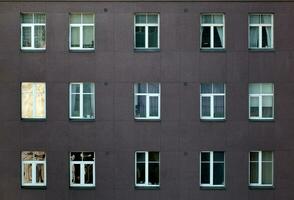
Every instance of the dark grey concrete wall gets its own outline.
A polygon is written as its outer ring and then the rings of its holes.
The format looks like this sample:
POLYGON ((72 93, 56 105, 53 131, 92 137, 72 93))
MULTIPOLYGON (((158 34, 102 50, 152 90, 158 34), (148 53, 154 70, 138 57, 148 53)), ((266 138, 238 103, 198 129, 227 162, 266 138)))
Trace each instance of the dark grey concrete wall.
POLYGON ((251 3, 213 2, 145 2, 87 2, 63 3, 1 2, 0 8, 0 200, 7 200, 146 200, 193 200, 197 199, 206 200, 289 200, 294 199, 294 142, 294 116, 294 3, 278 2, 251 3), (74 11, 90 11, 96 13, 96 51, 89 53, 73 53, 68 51, 68 13, 74 11), (72 81, 92 81, 96 83, 96 122, 71 122, 68 118, 68 83, 72 81), (135 122, 133 116, 133 86, 134 82, 161 82, 161 122, 135 122), (227 86, 227 119, 223 122, 200 122, 199 117, 199 86, 201 82, 225 82, 227 86), (20 81, 45 81, 47 85, 47 120, 43 122, 25 122, 20 120, 20 81), (160 52, 138 53, 133 52, 133 12, 160 12, 160 52), (47 48, 45 52, 31 53, 20 51, 20 12, 47 12, 47 48), (199 189, 199 154, 200 150, 222 150, 226 152, 226 189, 219 191, 199 189), (271 122, 248 122, 248 86, 249 82, 273 82, 275 86, 275 120, 271 122), (224 12, 226 16, 226 50, 222 52, 200 52, 199 47, 199 20, 201 12, 224 12), (81 150, 96 152, 96 188, 92 190, 69 189, 68 152, 81 150), (47 154, 47 190, 21 189, 20 184, 20 154, 21 150, 44 150, 47 154), (274 51, 266 52, 249 52, 247 46, 248 12, 274 12, 274 51), (134 154, 135 150, 160 151, 161 158, 160 190, 134 190, 134 154), (274 190, 248 190, 248 154, 249 150, 274 150, 274 190))

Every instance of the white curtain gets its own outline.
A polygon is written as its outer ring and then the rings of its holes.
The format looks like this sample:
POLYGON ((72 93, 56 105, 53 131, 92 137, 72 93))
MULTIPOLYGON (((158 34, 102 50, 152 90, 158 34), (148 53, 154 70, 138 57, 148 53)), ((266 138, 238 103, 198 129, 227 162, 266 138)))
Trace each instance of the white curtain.
POLYGON ((224 40, 223 35, 223 27, 215 27, 217 28, 217 32, 219 36, 221 43, 221 47, 223 47, 223 38, 224 40))
POLYGON ((267 47, 272 47, 272 37, 271 32, 272 28, 270 27, 266 27, 265 30, 266 30, 267 40, 267 47))
POLYGON ((259 33, 258 35, 259 30, 258 32, 258 27, 250 27, 250 47, 254 47, 257 48, 259 43, 259 35, 258 37, 259 33))

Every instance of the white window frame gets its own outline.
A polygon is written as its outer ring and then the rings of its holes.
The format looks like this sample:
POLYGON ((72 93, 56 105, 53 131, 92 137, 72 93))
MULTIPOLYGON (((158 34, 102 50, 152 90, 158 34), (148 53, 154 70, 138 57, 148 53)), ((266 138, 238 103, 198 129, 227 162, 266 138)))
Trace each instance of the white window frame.
MULTIPOLYGON (((22 82, 21 85, 21 94, 25 93, 22 90, 22 83, 31 83, 32 85, 33 104, 33 116, 29 118, 23 118, 22 113, 21 114, 21 118, 24 119, 46 119, 46 83, 44 82, 22 82), (45 94, 44 103, 44 117, 36 117, 36 98, 37 94, 36 89, 36 84, 41 84, 41 83, 45 85, 44 88, 44 96, 45 94)), ((22 101, 22 97, 21 96, 21 101, 22 101)), ((22 106, 22 102, 21 103, 22 106)))
MULTIPOLYGON (((138 187, 160 187, 160 152, 158 151, 136 151, 135 154, 135 186, 138 187), (159 184, 157 185, 152 185, 148 184, 149 182, 149 163, 152 163, 150 162, 149 161, 149 152, 155 152, 159 154, 159 162, 158 160, 159 166, 159 172, 158 176, 159 180, 159 184), (138 184, 137 181, 137 153, 144 153, 145 155, 145 162, 138 162, 140 163, 144 163, 145 165, 145 183, 143 184, 138 184)), ((151 162, 158 163, 154 161, 153 161, 151 162)))
POLYGON ((273 49, 274 47, 274 15, 271 13, 249 13, 248 18, 248 45, 249 49, 273 49), (262 27, 271 27, 271 47, 262 47, 262 27), (253 15, 259 15, 260 18, 263 15, 271 15, 271 18, 272 24, 260 24, 262 23, 253 24, 255 23, 251 24, 250 21, 250 16, 253 15), (250 27, 258 27, 259 31, 259 36, 258 34, 259 40, 259 42, 258 47, 251 47, 250 44, 250 27))
POLYGON ((161 92, 161 85, 160 83, 156 83, 154 84, 158 84, 159 88, 159 92, 157 93, 149 93, 148 90, 149 84, 153 84, 151 83, 146 83, 146 93, 136 93, 135 90, 136 85, 141 83, 135 83, 134 86, 134 115, 135 119, 139 119, 138 120, 142 119, 153 120, 153 119, 156 120, 160 119, 160 115, 161 106, 160 108, 161 102, 161 98, 160 100, 161 92), (136 110, 135 105, 137 95, 138 96, 145 96, 146 98, 146 117, 136 117, 136 110), (158 97, 158 116, 150 116, 150 97, 158 97))
POLYGON ((92 82, 72 82, 68 85, 70 85, 69 90, 69 118, 72 119, 76 119, 91 120, 95 119, 95 84, 92 82), (93 95, 94 100, 93 98, 94 103, 93 110, 94 114, 93 118, 87 118, 83 117, 83 96, 84 94, 88 94, 93 95), (72 116, 72 112, 71 108, 72 104, 72 94, 79 94, 80 102, 80 116, 78 117, 72 116), (83 90, 83 84, 85 83, 91 83, 92 86, 93 84, 93 93, 84 93, 83 90), (80 93, 72 93, 72 85, 79 85, 80 89, 80 93))
POLYGON ((135 13, 134 16, 134 49, 160 49, 160 14, 158 13, 135 13), (158 29, 158 36, 157 34, 158 39, 157 42, 158 42, 157 46, 159 47, 150 47, 148 46, 149 40, 148 38, 149 34, 149 29, 150 25, 152 27, 156 26, 158 29), (145 27, 145 47, 136 47, 136 27, 145 27), (149 15, 157 15, 158 19, 158 23, 146 23, 136 23, 136 16, 138 15, 146 15, 146 18, 149 15))
POLYGON ((270 151, 272 155, 272 161, 262 161, 262 153, 265 151, 250 151, 249 153, 249 157, 248 174, 249 174, 248 179, 249 186, 254 186, 259 187, 268 186, 272 187, 274 182, 274 155, 273 151, 270 151), (250 164, 253 162, 257 163, 255 162, 257 161, 251 161, 250 158, 250 153, 258 153, 258 183, 251 183, 250 180, 251 173, 250 168, 250 164), (263 184, 262 181, 262 164, 263 162, 272 163, 272 184, 263 184))
POLYGON ((271 94, 263 94, 262 91, 262 85, 268 83, 250 83, 248 88, 249 98, 248 111, 249 115, 249 119, 258 120, 272 120, 274 119, 274 85, 275 84, 271 83, 273 88, 273 93, 271 94), (272 103, 273 101, 272 108, 272 115, 273 117, 262 117, 262 98, 265 97, 272 97, 272 103), (259 101, 259 115, 260 116, 256 117, 250 115, 250 111, 251 97, 258 97, 259 101), (252 84, 258 84, 260 88, 260 92, 262 93, 256 94, 250 94, 250 85, 252 84))
POLYGON ((201 151, 200 154, 200 165, 199 172, 200 170, 199 182, 201 187, 225 187, 226 176, 225 171, 226 173, 225 167, 226 169, 225 162, 225 152, 223 151, 201 151), (223 170, 224 176, 224 184, 213 184, 213 166, 214 163, 223 163, 224 165, 224 172, 223 170), (201 171, 201 167, 202 163, 209 163, 210 167, 209 166, 210 174, 210 179, 209 184, 202 184, 201 181, 202 172, 201 171), (213 157, 214 153, 215 152, 223 152, 224 156, 224 160, 223 162, 219 161, 214 161, 213 157), (210 155, 210 159, 211 160, 202 162, 202 153, 209 153, 210 155))
POLYGON ((70 16, 68 17, 71 17, 71 14, 80 14, 81 16, 81 23, 74 23, 72 24, 69 20, 69 49, 72 50, 94 50, 95 48, 95 14, 93 13, 70 13, 70 16), (92 48, 84 48, 83 45, 83 28, 87 26, 93 26, 93 33, 94 47, 92 48), (80 36, 79 40, 80 42, 80 46, 78 47, 72 47, 71 44, 71 31, 72 27, 78 27, 80 30, 80 36), (83 23, 83 15, 85 14, 92 14, 93 16, 93 23, 83 23))
MULTIPOLYGON (((47 37, 46 30, 46 23, 34 23, 35 14, 45 14, 43 13, 21 13, 21 17, 22 19, 22 15, 28 14, 32 14, 33 16, 33 23, 21 23, 21 49, 24 50, 44 50, 47 48, 36 48, 35 45, 35 26, 44 26, 45 28, 45 47, 46 45, 46 41, 47 37), (31 29, 31 47, 24 47, 23 44, 23 28, 26 27, 30 27, 31 29)), ((46 19, 46 14, 45 16, 45 21, 46 19)))
POLYGON ((201 13, 200 18, 200 49, 225 49, 225 42, 226 44, 225 37, 225 14, 223 13, 201 13), (214 47, 214 27, 223 27, 223 47, 214 47), (222 15, 223 19, 223 24, 206 23, 202 23, 202 16, 204 15, 209 15, 213 16, 216 15, 222 15), (210 47, 202 47, 202 36, 201 31, 202 27, 210 27, 210 47))
POLYGON ((22 160, 21 176, 22 182, 22 186, 46 186, 47 180, 46 162, 46 155, 45 153, 45 157, 44 161, 30 160, 24 161, 22 160), (25 183, 24 180, 23 176, 24 174, 24 165, 26 164, 32 164, 32 183, 25 183), (36 180, 36 168, 37 164, 43 164, 44 166, 44 183, 37 183, 36 180))
POLYGON ((201 93, 201 82, 200 87, 200 119, 211 120, 222 120, 226 119, 226 84, 222 84, 224 85, 224 93, 215 93, 213 92, 213 88, 215 83, 211 83, 212 85, 212 93, 201 93), (224 98, 224 117, 214 117, 214 97, 216 96, 223 96, 224 98), (209 97, 210 99, 210 116, 202 116, 202 97, 209 97))
MULTIPOLYGON (((72 161, 70 158, 70 187, 95 187, 95 181, 96 177, 95 170, 95 152, 93 152, 94 154, 94 161, 72 161), (86 184, 84 178, 83 174, 85 174, 85 166, 86 164, 90 164, 93 165, 93 184, 86 184), (72 172, 72 166, 75 164, 79 164, 80 166, 80 184, 72 183, 72 177, 73 179, 72 172)), ((71 157, 71 153, 76 152, 80 152, 82 153, 86 151, 72 151, 74 152, 70 152, 69 157, 71 157)))

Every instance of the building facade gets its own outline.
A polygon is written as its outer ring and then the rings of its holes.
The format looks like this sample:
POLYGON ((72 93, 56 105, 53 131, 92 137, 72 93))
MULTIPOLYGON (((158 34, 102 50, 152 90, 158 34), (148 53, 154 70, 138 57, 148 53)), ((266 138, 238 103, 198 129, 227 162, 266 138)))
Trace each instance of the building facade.
POLYGON ((294 43, 294 1, 209 1, 164 1, 135 1, 113 0, 69 1, 65 0, 9 1, 0 1, 0 111, 0 175, 2 179, 0 186, 0 200, 49 200, 53 199, 68 200, 88 199, 117 200, 147 199, 162 200, 218 199, 223 200, 289 200, 294 199, 294 141, 293 131, 294 101, 294 43))

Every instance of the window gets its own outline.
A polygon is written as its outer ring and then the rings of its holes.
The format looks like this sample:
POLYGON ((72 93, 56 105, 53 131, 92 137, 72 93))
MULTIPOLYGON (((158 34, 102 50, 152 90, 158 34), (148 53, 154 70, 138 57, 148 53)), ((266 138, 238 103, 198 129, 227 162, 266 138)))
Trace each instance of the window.
POLYGON ((46 88, 45 83, 37 82, 22 82, 21 85, 21 115, 22 119, 45 119, 46 117, 46 88))
POLYGON ((160 161, 159 152, 153 152, 140 151, 136 152, 136 169, 135 176, 136 186, 158 187, 159 187, 160 183, 159 178, 160 165, 160 161))
POLYGON ((221 49, 225 47, 224 43, 225 39, 224 34, 224 15, 222 14, 202 14, 201 17, 201 48, 204 49, 213 49, 211 48, 217 49, 215 48, 221 49))
POLYGON ((73 187, 82 187, 95 186, 95 156, 94 152, 71 152, 70 155, 70 186, 73 187))
POLYGON ((271 83, 252 83, 254 84, 249 84, 249 118, 252 119, 273 119, 274 117, 274 108, 273 110, 274 104, 274 85, 271 83))
POLYGON ((224 185, 224 174, 225 170, 224 161, 224 152, 220 151, 205 151, 200 153, 201 160, 200 173, 200 186, 219 186, 223 187, 224 185))
POLYGON ((273 15, 271 14, 250 14, 249 17, 249 48, 253 49, 268 48, 273 48, 273 15))
POLYGON ((45 14, 39 13, 24 13, 22 14, 21 15, 21 49, 26 50, 42 50, 46 49, 46 18, 45 14))
POLYGON ((95 15, 90 13, 73 13, 71 14, 70 15, 70 49, 73 50, 93 50, 95 45, 94 38, 95 32, 94 19, 95 15))
POLYGON ((252 186, 272 186, 273 184, 273 152, 269 151, 251 151, 250 154, 249 169, 250 167, 249 173, 250 171, 249 180, 249 185, 252 186))
POLYGON ((95 100, 94 83, 70 83, 70 109, 69 107, 70 113, 70 119, 94 119, 95 117, 95 100))
POLYGON ((202 83, 201 85, 200 102, 201 106, 200 107, 200 118, 203 119, 225 119, 225 84, 206 83, 202 83))
POLYGON ((136 119, 160 119, 160 84, 156 83, 139 83, 135 84, 135 92, 134 96, 135 100, 134 99, 135 104, 134 113, 136 119))
POLYGON ((158 49, 159 47, 159 14, 149 13, 139 13, 135 14, 135 48, 138 49, 158 49))
POLYGON ((22 186, 46 186, 46 157, 45 152, 39 151, 23 151, 22 154, 22 186))

